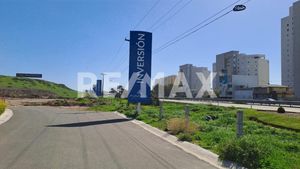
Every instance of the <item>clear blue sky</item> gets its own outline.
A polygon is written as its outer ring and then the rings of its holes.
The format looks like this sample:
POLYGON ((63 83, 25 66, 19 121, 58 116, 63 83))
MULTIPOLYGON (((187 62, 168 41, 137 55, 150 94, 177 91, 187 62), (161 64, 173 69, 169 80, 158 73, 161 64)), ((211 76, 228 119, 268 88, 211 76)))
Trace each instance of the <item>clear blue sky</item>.
MULTIPOLYGON (((99 75, 101 72, 122 71, 123 75, 122 79, 123 84, 127 78, 128 54, 128 44, 125 42, 118 55, 116 55, 118 49, 123 43, 124 39, 146 12, 157 0, 35 0, 0 0, 0 74, 7 75, 13 75, 17 72, 29 72, 42 73, 45 79, 59 83, 63 83, 75 89, 77 81, 77 72, 92 72, 99 75)), ((197 66, 210 67, 215 60, 215 55, 232 50, 238 50, 243 53, 254 54, 265 54, 270 61, 271 83, 280 84, 281 80, 280 47, 280 18, 287 16, 289 8, 295 0, 253 0, 247 4, 247 10, 240 13, 233 13, 182 41, 153 56, 153 74, 164 71, 166 75, 177 73, 179 64, 191 63, 197 66)), ((237 0, 193 0, 184 10, 163 25, 153 33, 153 45, 154 49, 228 5, 237 0)), ((162 0, 159 4, 137 29, 146 30, 165 12, 178 0, 162 0)))

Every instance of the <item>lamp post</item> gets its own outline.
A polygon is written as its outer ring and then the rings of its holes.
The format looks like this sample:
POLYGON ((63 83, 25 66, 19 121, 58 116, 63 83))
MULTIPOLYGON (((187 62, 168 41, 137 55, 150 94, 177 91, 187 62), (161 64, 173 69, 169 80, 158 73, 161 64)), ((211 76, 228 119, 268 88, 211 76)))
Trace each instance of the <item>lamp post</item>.
POLYGON ((237 12, 246 10, 246 6, 244 5, 236 5, 233 9, 234 12, 237 12))

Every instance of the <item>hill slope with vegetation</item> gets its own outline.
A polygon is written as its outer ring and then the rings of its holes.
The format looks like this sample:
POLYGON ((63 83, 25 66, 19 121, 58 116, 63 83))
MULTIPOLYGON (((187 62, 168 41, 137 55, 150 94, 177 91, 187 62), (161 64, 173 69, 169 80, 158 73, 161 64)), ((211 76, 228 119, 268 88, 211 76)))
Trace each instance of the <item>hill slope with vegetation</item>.
POLYGON ((0 97, 26 98, 74 98, 77 96, 77 92, 69 88, 63 84, 58 84, 51 82, 43 80, 37 79, 21 78, 6 76, 1 76, 0 74, 0 97))

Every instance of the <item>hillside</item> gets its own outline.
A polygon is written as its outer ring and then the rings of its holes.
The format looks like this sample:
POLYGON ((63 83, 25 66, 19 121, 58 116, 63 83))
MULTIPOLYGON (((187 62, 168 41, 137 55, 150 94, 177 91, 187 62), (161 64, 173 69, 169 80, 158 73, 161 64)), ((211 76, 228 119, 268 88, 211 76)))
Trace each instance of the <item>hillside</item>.
POLYGON ((58 84, 51 82, 37 79, 19 78, 7 76, 1 76, 0 74, 0 97, 4 97, 25 98, 74 98, 77 96, 77 92, 69 88, 62 84, 58 84))

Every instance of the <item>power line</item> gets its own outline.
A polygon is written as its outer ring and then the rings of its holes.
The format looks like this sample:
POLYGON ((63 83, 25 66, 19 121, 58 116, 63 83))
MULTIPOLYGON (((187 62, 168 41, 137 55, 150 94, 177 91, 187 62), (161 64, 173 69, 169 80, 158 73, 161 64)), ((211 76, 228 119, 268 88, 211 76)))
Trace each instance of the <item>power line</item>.
POLYGON ((248 0, 242 4, 244 5, 250 2, 251 1, 253 0, 248 0))
POLYGON ((169 41, 162 45, 157 49, 155 49, 160 51, 163 48, 164 49, 169 46, 171 46, 168 44, 174 44, 174 41, 178 42, 177 41, 177 39, 181 39, 184 36, 198 27, 202 25, 210 20, 214 18, 225 11, 230 8, 234 5, 238 3, 243 0, 239 0, 227 6, 223 9, 209 17, 193 27, 189 29, 177 36, 173 39, 169 41))
POLYGON ((118 49, 115 55, 113 56, 115 57, 112 57, 108 65, 111 65, 112 64, 114 60, 116 60, 120 53, 120 52, 125 44, 123 41, 122 43, 118 49))
MULTIPOLYGON (((157 0, 147 13, 144 15, 134 28, 134 29, 140 25, 150 13, 155 7, 159 4, 160 0, 157 0)), ((169 11, 159 18, 151 27, 156 25, 156 24, 160 22, 161 18, 162 19, 181 3, 184 0, 178 0, 180 1, 176 1, 178 2, 174 4, 170 10, 169 8, 169 11)), ((176 15, 189 4, 193 1, 191 0, 186 3, 172 15, 167 18, 162 22, 166 22, 176 15)), ((124 58, 119 67, 119 68, 123 65, 126 60, 126 56, 124 56, 124 58)), ((162 25, 164 23, 160 23, 155 29, 156 29, 162 25)))
POLYGON ((160 24, 153 28, 152 32, 153 32, 159 28, 160 26, 164 24, 175 16, 180 12, 194 0, 190 0, 187 2, 172 15, 167 18, 162 22, 160 24))
MULTIPOLYGON (((146 13, 138 22, 133 28, 133 30, 137 28, 139 25, 140 27, 140 25, 146 18, 154 9, 159 3, 161 0, 157 0, 152 6, 146 13)), ((125 61, 122 61, 120 65, 119 64, 119 68, 121 64, 122 66, 123 62, 127 61, 126 60, 126 56, 125 55, 123 60, 125 61)), ((123 47, 126 42, 124 41, 123 41, 121 49, 122 47, 123 47)), ((118 51, 120 50, 120 47, 119 49, 118 51)), ((116 52, 118 53, 120 52, 118 52, 116 52)))
MULTIPOLYGON (((153 31, 157 29, 159 27, 164 23, 165 23, 169 20, 175 16, 188 5, 193 1, 191 0, 188 1, 188 2, 183 5, 183 6, 173 13, 173 15, 172 15, 167 18, 161 23, 157 26, 155 27, 153 31)), ((168 11, 155 22, 150 28, 150 29, 156 25, 158 23, 174 9, 184 0, 180 0, 172 6, 173 7, 168 10, 170 11, 168 11)), ((159 0, 150 8, 150 9, 146 14, 138 23, 135 27, 135 28, 139 26, 143 21, 158 4, 159 2, 159 0)), ((123 58, 125 58, 122 62, 122 64, 118 67, 120 67, 124 64, 126 60, 126 56, 123 58)), ((126 71, 130 68, 126 67, 120 72, 122 72, 126 71)))
MULTIPOLYGON (((230 8, 234 5, 238 3, 243 0, 239 0, 235 2, 226 7, 210 17, 206 19, 200 23, 193 27, 189 29, 183 33, 175 37, 173 40, 169 41, 154 51, 155 53, 153 54, 156 54, 160 52, 166 48, 178 42, 179 41, 184 39, 194 33, 202 29, 211 24, 224 17, 234 11, 232 9, 229 11, 228 11, 220 16, 218 16, 218 15, 230 8), (209 21, 210 19, 211 21, 207 23, 205 22, 209 21), (219 17, 215 18, 217 16, 219 17), (214 17, 215 19, 213 19, 214 17), (213 20, 211 20, 212 18, 213 20), (202 27, 199 27, 200 26, 202 27)), ((128 70, 129 69, 127 65, 122 71, 123 72, 128 70)), ((245 4, 251 1, 252 0, 247 0, 244 4, 245 4)), ((124 61, 126 61, 126 56, 125 59, 124 61)), ((179 0, 177 3, 180 2, 179 0)))
POLYGON ((154 4, 148 11, 140 20, 133 29, 136 29, 145 19, 155 7, 159 4, 160 0, 157 0, 154 4))
POLYGON ((173 41, 167 45, 161 48, 157 49, 157 51, 155 51, 155 55, 156 54, 160 52, 170 46, 181 40, 182 40, 194 33, 202 29, 218 20, 224 17, 230 13, 233 12, 231 11, 233 10, 229 11, 222 15, 218 17, 204 25, 189 33, 180 38, 173 41))
POLYGON ((155 26, 171 12, 173 11, 171 10, 173 10, 184 0, 180 0, 178 1, 164 14, 157 20, 153 23, 155 24, 151 24, 153 25, 148 29, 150 30, 155 26))

